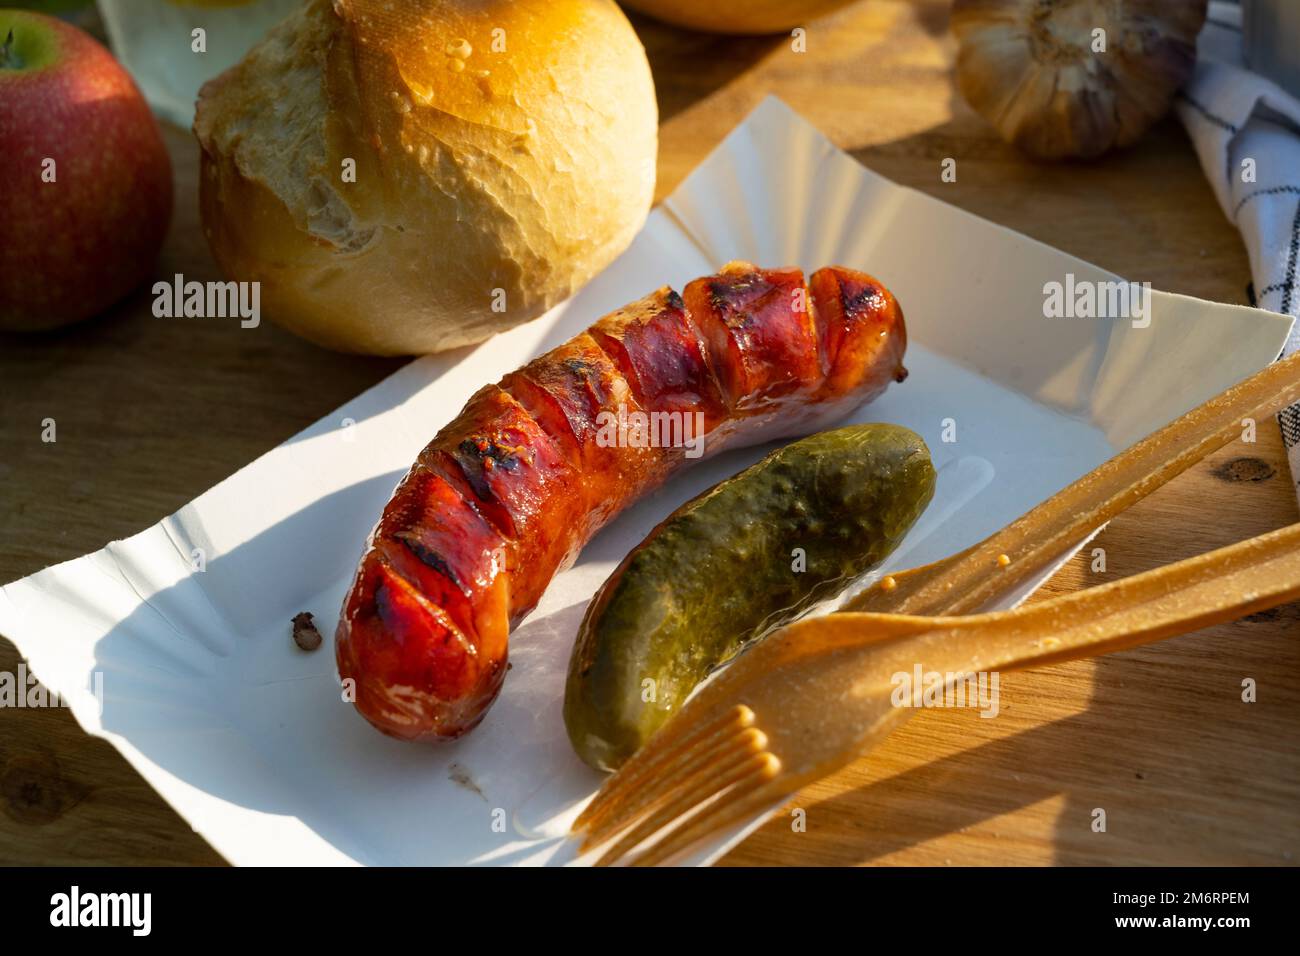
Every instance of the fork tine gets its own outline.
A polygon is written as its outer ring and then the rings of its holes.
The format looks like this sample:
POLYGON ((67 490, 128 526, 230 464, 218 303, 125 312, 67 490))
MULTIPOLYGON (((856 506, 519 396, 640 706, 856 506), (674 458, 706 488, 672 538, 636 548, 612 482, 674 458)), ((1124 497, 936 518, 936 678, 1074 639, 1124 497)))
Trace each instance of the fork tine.
POLYGON ((675 763, 663 766, 663 772, 657 774, 642 787, 623 796, 620 800, 587 826, 582 846, 584 850, 602 843, 619 831, 625 828, 681 787, 690 785, 697 776, 712 769, 715 773, 723 766, 728 766, 746 756, 763 751, 767 744, 767 735, 756 728, 749 726, 736 735, 734 727, 728 732, 720 731, 711 738, 699 742, 696 747, 673 752, 680 757, 675 763))
POLYGON ((718 740, 712 745, 695 751, 691 758, 668 775, 657 778, 655 786, 639 790, 618 807, 618 813, 603 820, 589 829, 579 850, 583 851, 598 846, 652 811, 675 794, 695 786, 698 778, 707 776, 715 779, 751 757, 764 751, 767 744, 767 735, 751 726, 734 737, 718 740))
POLYGON ((730 805, 732 793, 745 793, 766 782, 779 770, 780 760, 766 752, 746 755, 700 780, 694 786, 677 788, 671 793, 671 798, 639 821, 595 862, 597 866, 609 866, 618 861, 673 821, 678 821, 678 826, 659 841, 671 840, 674 833, 693 824, 699 817, 714 814, 718 803, 730 805))
POLYGON ((672 720, 616 773, 607 780, 590 804, 579 815, 571 826, 573 831, 593 828, 608 814, 620 808, 627 794, 638 789, 649 777, 653 782, 649 785, 652 790, 671 778, 664 770, 693 753, 702 741, 717 737, 725 738, 736 731, 750 727, 754 720, 754 712, 743 704, 725 711, 715 718, 691 727, 690 721, 672 720), (682 733, 683 724, 688 732, 682 733))
POLYGON ((713 773, 695 775, 689 780, 681 780, 650 813, 624 817, 624 827, 630 827, 614 845, 602 854, 596 865, 610 865, 667 825, 732 785, 750 776, 765 757, 760 753, 739 753, 715 768, 713 773))
POLYGON ((788 781, 779 782, 780 762, 773 754, 763 754, 768 759, 758 764, 753 772, 717 797, 630 861, 632 866, 652 866, 666 861, 686 850, 705 837, 765 809, 777 800, 785 797, 792 791, 788 781))

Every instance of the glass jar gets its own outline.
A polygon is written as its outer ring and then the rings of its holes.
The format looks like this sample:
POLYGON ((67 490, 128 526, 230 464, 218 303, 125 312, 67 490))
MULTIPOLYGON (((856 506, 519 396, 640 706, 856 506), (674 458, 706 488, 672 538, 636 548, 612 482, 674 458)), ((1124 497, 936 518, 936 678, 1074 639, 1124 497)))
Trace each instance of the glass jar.
POLYGON ((131 73, 153 109, 162 117, 186 128, 192 124, 196 97, 202 84, 238 61, 267 31, 305 0, 98 0, 101 15, 115 54, 131 73))

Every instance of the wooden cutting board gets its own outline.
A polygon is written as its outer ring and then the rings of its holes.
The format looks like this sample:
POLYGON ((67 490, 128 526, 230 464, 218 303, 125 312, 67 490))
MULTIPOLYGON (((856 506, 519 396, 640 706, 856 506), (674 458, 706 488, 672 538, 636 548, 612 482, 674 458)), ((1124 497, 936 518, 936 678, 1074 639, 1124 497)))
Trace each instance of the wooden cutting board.
MULTIPOLYGON (((1112 657, 1003 676, 999 719, 981 720, 975 710, 925 711, 875 752, 798 796, 790 806, 805 813, 778 816, 725 859, 727 864, 1286 864, 1300 858, 1300 607, 1288 606, 1245 621, 1112 657), (1243 679, 1257 682, 1258 702, 1241 701, 1243 679), (1093 832, 1095 809, 1106 810, 1106 832, 1093 832)), ((1181 127, 1167 119, 1134 149, 1091 164, 1039 165, 1009 150, 953 92, 946 1, 869 0, 807 25, 806 52, 795 52, 789 38, 725 38, 694 34, 635 19, 654 68, 662 114, 659 196, 664 196, 767 94, 774 92, 876 172, 1157 288, 1228 302, 1246 302, 1249 269, 1238 235, 1217 207, 1181 127), (957 159, 957 182, 940 181, 943 159, 957 159)), ((10 581, 147 527, 398 367, 400 362, 325 353, 266 323, 251 335, 224 324, 153 319, 144 292, 101 319, 65 332, 31 338, 0 336, 0 580, 10 581), (40 442, 41 421, 58 421, 58 443, 40 442)), ((84 735, 66 710, 0 710, 0 863, 103 864, 220 863, 220 859, 105 742, 84 735)), ((1086 556, 1074 559, 1041 593, 1058 593, 1115 579, 1297 521, 1296 499, 1274 422, 1262 421, 1257 443, 1232 445, 1115 521, 1093 545, 1106 551, 1106 572, 1094 573, 1086 556)), ((186 131, 166 131, 177 177, 177 213, 158 273, 217 278, 196 219, 196 147, 186 131)), ((0 670, 15 670, 19 661, 11 644, 0 639, 0 670)))

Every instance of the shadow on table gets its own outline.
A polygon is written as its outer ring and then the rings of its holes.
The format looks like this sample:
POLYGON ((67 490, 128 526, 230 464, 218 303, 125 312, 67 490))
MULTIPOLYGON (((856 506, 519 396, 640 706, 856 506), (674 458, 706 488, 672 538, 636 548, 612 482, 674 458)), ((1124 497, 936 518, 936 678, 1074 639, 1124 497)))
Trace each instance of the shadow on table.
MULTIPOLYGON (((1275 848, 1269 844, 1300 824, 1295 811, 1268 791, 1262 776, 1277 780, 1279 769, 1260 764, 1263 754, 1286 751, 1287 702, 1247 705, 1240 701, 1240 674, 1263 676, 1295 665, 1271 659, 1259 640, 1235 666, 1213 652, 1223 637, 1189 637, 1092 661, 1090 696, 1082 712, 960 751, 807 806, 808 837, 775 837, 797 855, 800 840, 809 839, 808 863, 844 865, 873 862, 940 837, 978 825, 982 860, 990 864, 1023 862, 1023 846, 1014 859, 1000 860, 992 820, 1044 801, 1060 800, 1049 854, 1056 865, 1145 865, 1157 860, 1168 865, 1219 865, 1258 862, 1267 855, 1284 861, 1285 839, 1275 848), (1238 807, 1265 836, 1225 859, 1223 835, 1210 839, 1208 830, 1240 829, 1239 820, 1223 816, 1227 807, 1238 807), (1189 693, 1177 680, 1199 661, 1212 658, 1221 669, 1222 694, 1189 693), (1106 833, 1092 831, 1095 809, 1106 810, 1106 833), (1186 838, 1198 829, 1207 829, 1205 844, 1186 838), (1261 733, 1277 739, 1261 745, 1261 733)), ((1020 682, 1022 696, 1060 684, 1028 673, 1003 675, 1003 701, 1010 682, 1020 682)), ((949 721, 943 733, 961 734, 957 721, 949 721)), ((1235 626, 1245 635, 1256 624, 1247 622, 1235 626)), ((780 817, 768 828, 789 827, 780 817)))
POLYGON ((665 121, 722 88, 752 68, 790 38, 783 36, 724 36, 686 30, 625 10, 644 46, 656 84, 660 122, 665 121))

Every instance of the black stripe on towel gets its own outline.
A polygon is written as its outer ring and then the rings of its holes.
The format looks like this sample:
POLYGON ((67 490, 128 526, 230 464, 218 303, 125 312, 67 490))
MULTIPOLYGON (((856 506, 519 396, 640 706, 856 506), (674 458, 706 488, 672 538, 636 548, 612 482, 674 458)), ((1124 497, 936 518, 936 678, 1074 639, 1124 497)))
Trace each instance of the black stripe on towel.
POLYGON ((1266 296, 1274 292, 1281 290, 1284 294, 1278 311, 1290 315, 1294 297, 1297 275, 1297 260, 1300 256, 1300 204, 1298 204, 1295 218, 1293 224, 1288 260, 1284 279, 1280 282, 1271 284, 1260 291, 1258 295, 1261 303, 1266 296))
POLYGON ((1282 432, 1285 445, 1289 449, 1300 445, 1300 403, 1282 410, 1277 416, 1282 432))
POLYGON ((1220 117, 1212 113, 1203 105, 1186 94, 1181 92, 1177 95, 1180 98, 1209 121, 1218 126, 1233 134, 1237 133, 1238 129, 1235 125, 1220 117))
POLYGON ((1290 313, 1294 299, 1297 265, 1297 259, 1300 254, 1300 204, 1298 202, 1296 215, 1293 224, 1290 247, 1286 272, 1284 279, 1286 285, 1280 310, 1284 313, 1290 313))
POLYGON ((1284 185, 1257 190, 1248 194, 1240 200, 1234 210, 1233 218, 1236 219, 1244 206, 1251 201, 1261 196, 1283 194, 1288 193, 1300 195, 1300 186, 1294 185, 1284 185))

